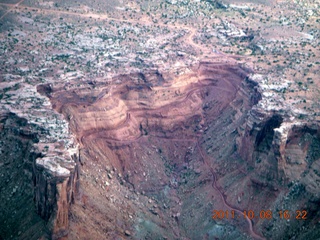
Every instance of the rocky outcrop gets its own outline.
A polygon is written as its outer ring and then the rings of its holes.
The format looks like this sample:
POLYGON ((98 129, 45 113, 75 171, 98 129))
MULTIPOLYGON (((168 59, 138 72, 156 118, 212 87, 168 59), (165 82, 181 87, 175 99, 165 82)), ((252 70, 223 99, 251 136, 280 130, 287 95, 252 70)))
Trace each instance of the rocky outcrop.
MULTIPOLYGON (((204 61, 188 73, 174 76, 156 71, 117 76, 111 79, 112 84, 101 81, 77 84, 61 82, 38 85, 37 89, 26 85, 21 99, 15 92, 3 107, 2 136, 9 135, 18 140, 27 139, 27 143, 20 144, 18 152, 27 144, 22 155, 28 152, 28 166, 22 169, 28 173, 23 180, 30 183, 28 196, 34 210, 41 218, 29 225, 42 224, 42 231, 34 236, 27 231, 28 239, 37 239, 42 236, 57 239, 68 234, 69 224, 73 232, 71 238, 86 236, 98 239, 112 239, 117 236, 135 235, 139 239, 149 236, 156 238, 165 234, 171 238, 183 238, 180 228, 196 237, 199 233, 188 232, 194 224, 206 222, 206 226, 196 225, 210 236, 211 226, 206 219, 189 214, 194 208, 206 212, 231 206, 235 209, 261 209, 261 200, 269 199, 265 208, 284 209, 288 201, 296 201, 297 206, 307 206, 310 210, 319 199, 319 126, 317 122, 299 120, 301 113, 287 106, 279 94, 275 97, 271 92, 280 90, 287 85, 267 86, 263 83, 265 77, 258 75, 249 75, 250 71, 229 60, 212 62, 204 61), (70 207, 79 191, 79 171, 80 151, 84 173, 80 176, 85 186, 79 202, 70 207), (305 191, 313 202, 293 200, 298 191, 305 191), (32 98, 32 104, 41 108, 25 108, 32 98), (70 209, 77 222, 69 221, 70 209), (194 202, 194 196, 201 196, 201 200, 194 202), (154 230, 147 228, 151 223, 154 230), (161 221, 167 223, 163 228, 161 221), (286 185, 290 185, 287 193, 286 185), (201 203, 208 202, 208 206, 201 203), (150 205, 153 201, 158 203, 150 205)), ((255 236, 254 225, 262 235, 269 226, 262 221, 253 221, 249 228, 249 233, 255 236)), ((231 225, 236 234, 247 232, 248 223, 231 225)), ((13 165, 14 171, 20 172, 18 165, 13 165)), ((16 193, 17 182, 11 192, 16 193)), ((6 151, 3 156, 11 156, 6 151)), ((6 140, 8 146, 13 144, 6 140)))
POLYGON ((38 141, 35 134, 32 133, 30 126, 25 119, 20 118, 13 114, 2 112, 0 115, 0 187, 0 233, 1 239, 36 239, 46 235, 47 228, 44 220, 39 217, 36 213, 33 198, 32 165, 34 156, 31 152, 32 145, 38 141))
POLYGON ((238 150, 240 154, 255 170, 256 177, 265 182, 277 182, 282 184, 286 184, 291 181, 295 181, 300 180, 306 184, 307 189, 317 195, 319 188, 317 171, 309 171, 318 166, 317 161, 319 160, 317 143, 319 140, 319 123, 310 119, 302 121, 300 118, 300 112, 287 106, 282 98, 275 98, 270 89, 261 89, 262 76, 253 75, 247 80, 256 82, 258 87, 260 87, 259 91, 263 97, 259 103, 255 105, 249 113, 245 129, 238 139, 238 150))
MULTIPOLYGON (((130 233, 140 240, 146 236, 157 238, 161 235, 180 239, 187 235, 195 238, 201 234, 208 233, 211 237, 210 224, 201 226, 207 216, 189 216, 193 208, 203 212, 210 212, 214 208, 219 209, 225 207, 229 199, 225 200, 212 186, 212 169, 217 170, 217 178, 229 177, 230 172, 236 176, 239 168, 244 168, 235 152, 233 142, 246 118, 248 110, 261 99, 261 94, 258 90, 258 84, 248 80, 244 81, 250 71, 245 70, 229 58, 229 62, 219 61, 204 61, 187 74, 173 75, 163 72, 134 73, 116 76, 111 81, 112 85, 104 81, 92 83, 81 83, 81 87, 63 82, 39 87, 41 91, 49 96, 55 109, 63 114, 70 124, 70 130, 76 135, 81 147, 81 162, 83 166, 83 192, 88 195, 82 197, 82 201, 74 206, 71 211, 77 222, 72 224, 73 239, 79 236, 78 231, 87 237, 92 231, 87 226, 98 226, 96 221, 103 226, 95 228, 95 236, 110 239, 115 236, 122 236, 123 230, 114 229, 114 224, 122 229, 130 228, 130 233), (137 195, 151 198, 158 204, 146 208, 141 196, 136 203, 137 195), (125 219, 126 214, 114 214, 120 211, 130 212, 131 219, 125 219), (195 225, 199 228, 199 232, 189 232, 195 225), (201 200, 194 202, 194 196, 201 196, 201 200), (94 217, 86 215, 90 212, 95 212, 94 217), (201 201, 210 203, 201 205, 201 201), (87 222, 86 226, 78 222, 87 222), (179 232, 182 228, 187 233, 179 232), (104 236, 105 228, 108 235, 104 236), (147 227, 153 225, 152 230, 147 227), (203 164, 206 158, 207 165, 203 164)), ((247 228, 248 222, 235 227, 235 232, 242 232, 238 228, 247 228)), ((226 196, 234 196, 234 191, 226 196)), ((245 202, 241 195, 240 201, 245 202)), ((271 122, 271 128, 275 125, 271 122)), ((263 131, 268 132, 269 128, 263 131)))
MULTIPOLYGON (((249 183, 253 190, 258 194, 251 197, 256 197, 260 194, 264 200, 269 202, 264 207, 271 209, 273 213, 278 214, 279 209, 288 209, 294 215, 296 211, 304 210, 309 213, 304 222, 289 222, 285 224, 281 219, 273 219, 269 222, 260 220, 256 225, 262 229, 268 239, 288 239, 295 238, 301 236, 312 239, 320 233, 314 230, 314 224, 313 219, 316 219, 319 214, 317 210, 319 201, 320 183, 320 133, 320 123, 314 120, 303 111, 288 104, 281 95, 281 92, 288 87, 288 82, 284 81, 280 82, 276 85, 269 85, 266 80, 267 76, 257 75, 251 75, 245 80, 256 89, 257 100, 261 95, 261 98, 252 108, 248 113, 247 118, 243 127, 238 128, 239 135, 236 142, 237 150, 242 159, 247 163, 252 171, 248 172, 249 183)), ((248 206, 253 208, 255 203, 248 201, 248 206)), ((261 204, 257 209, 261 209, 261 204)))
MULTIPOLYGON (((78 145, 73 142, 73 137, 70 133, 67 122, 53 110, 47 97, 40 95, 35 87, 25 83, 13 88, 7 87, 5 97, 1 99, 1 125, 0 132, 2 140, 0 146, 2 150, 1 155, 0 165, 5 165, 3 177, 6 178, 6 173, 10 172, 19 179, 9 177, 3 181, 10 181, 8 187, 3 186, 4 196, 11 196, 11 202, 1 201, 0 208, 5 209, 5 205, 8 210, 0 215, 0 224, 5 227, 0 228, 0 235, 7 239, 38 239, 42 237, 57 239, 67 234, 68 224, 69 206, 74 200, 78 187, 78 181, 79 173, 77 164, 78 158, 78 145), (19 204, 19 198, 16 194, 20 191, 24 197, 26 208, 16 209, 19 204), (22 219, 10 222, 6 219, 12 210, 17 218, 22 219), (13 153, 6 150, 4 146, 14 149, 16 156, 14 159, 13 153), (10 185, 14 185, 14 196, 10 190, 10 185), (23 220, 33 218, 28 223, 23 220), (28 226, 29 231, 24 230, 28 226), (8 191, 8 195, 4 194, 8 191)), ((14 84, 13 80, 10 84, 14 84)))
MULTIPOLYGON (((57 143, 43 143, 39 142, 39 137, 41 140, 41 129, 35 125, 29 124, 27 120, 19 117, 11 113, 1 113, 1 120, 1 166, 5 166, 3 170, 5 174, 11 171, 11 175, 20 179, 11 178, 10 176, 2 181, 9 185, 14 185, 13 192, 6 194, 7 189, 5 186, 1 186, 4 196, 8 196, 11 200, 10 202, 3 201, 0 203, 5 204, 8 211, 11 207, 15 209, 15 204, 19 205, 19 195, 25 196, 26 206, 30 206, 29 212, 22 209, 12 210, 17 218, 36 218, 29 223, 31 230, 33 226, 42 225, 43 227, 38 227, 38 233, 27 232, 19 237, 17 237, 22 231, 22 227, 26 227, 26 224, 21 224, 20 228, 12 226, 6 220, 1 217, 1 223, 5 226, 1 229, 0 236, 10 239, 10 234, 17 239, 23 239, 27 236, 28 239, 38 239, 41 235, 45 236, 47 231, 51 232, 50 238, 56 239, 67 234, 68 228, 68 221, 69 207, 74 198, 78 188, 78 168, 76 164, 78 160, 77 147, 71 148, 67 150, 61 149, 61 144, 57 143), (3 148, 6 147, 15 151, 15 155, 3 148), (43 220, 38 219, 34 214, 35 211, 43 220), (23 179, 23 183, 19 182, 23 179)), ((0 215, 7 218, 6 211, 0 215)), ((16 224, 22 220, 15 220, 16 224)), ((5 209, 4 205, 1 208, 5 209)))
POLYGON ((320 176, 319 172, 320 156, 320 127, 318 122, 297 122, 295 123, 290 123, 284 124, 279 128, 275 129, 275 137, 274 141, 279 150, 277 155, 279 164, 281 170, 286 178, 287 182, 294 182, 298 180, 305 185, 307 191, 319 199, 320 186, 319 182, 320 176))
MULTIPOLYGON (((52 232, 52 238, 57 239, 63 236, 67 235, 69 225, 68 218, 70 205, 73 202, 78 191, 79 183, 79 170, 76 164, 78 162, 77 147, 68 151, 62 152, 61 151, 48 153, 42 157, 40 152, 40 156, 34 160, 33 171, 34 195, 37 212, 41 217, 47 221, 52 232)), ((37 145, 37 152, 39 152, 39 145, 37 145)), ((57 147, 54 144, 50 147, 57 147)))

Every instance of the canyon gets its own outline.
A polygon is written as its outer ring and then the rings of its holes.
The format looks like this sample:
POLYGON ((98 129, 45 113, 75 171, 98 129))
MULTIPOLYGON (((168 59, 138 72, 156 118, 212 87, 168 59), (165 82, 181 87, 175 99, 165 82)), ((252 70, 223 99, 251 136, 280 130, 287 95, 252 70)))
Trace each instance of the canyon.
POLYGON ((283 1, 269 1, 265 3, 246 1, 234 4, 230 1, 138 1, 51 2, 22 0, 11 3, 0 0, 0 239, 72 239, 320 239, 320 150, 318 60, 319 32, 317 28, 318 4, 305 0, 304 5, 283 1))
MULTIPOLYGON (((24 233, 35 239, 40 236, 56 239, 114 239, 120 236, 136 239, 197 239, 210 239, 215 236, 228 239, 239 236, 243 239, 268 239, 293 237, 301 229, 307 237, 317 233, 311 222, 318 217, 319 191, 319 127, 317 123, 298 121, 292 112, 263 109, 264 98, 256 75, 231 58, 223 60, 214 59, 201 62, 183 75, 174 75, 153 70, 149 72, 118 75, 107 81, 83 83, 81 87, 63 82, 37 85, 37 92, 50 100, 52 108, 69 122, 67 133, 74 135, 74 142, 70 139, 67 149, 61 142, 38 142, 47 133, 12 113, 2 114, 2 142, 8 145, 13 141, 17 144, 15 151, 22 155, 15 160, 9 158, 4 164, 3 173, 14 172, 24 178, 14 180, 11 175, 6 182, 14 186, 6 201, 10 200, 18 191, 30 205, 27 211, 15 213, 23 219, 32 218, 31 226, 44 229, 31 234, 32 229, 24 233), (297 209, 304 209, 314 218, 303 221, 290 222, 275 215, 281 210, 288 210, 293 204, 292 213, 297 209), (251 210, 258 214, 264 209, 272 209, 273 219, 243 217, 243 211, 251 210), (235 212, 236 218, 212 219, 213 210, 235 212), (21 194, 17 187, 21 181, 28 185, 21 194)), ((6 150, 2 150, 3 157, 10 155, 6 150)), ((16 222, 6 222, 9 230, 11 225, 16 222)))

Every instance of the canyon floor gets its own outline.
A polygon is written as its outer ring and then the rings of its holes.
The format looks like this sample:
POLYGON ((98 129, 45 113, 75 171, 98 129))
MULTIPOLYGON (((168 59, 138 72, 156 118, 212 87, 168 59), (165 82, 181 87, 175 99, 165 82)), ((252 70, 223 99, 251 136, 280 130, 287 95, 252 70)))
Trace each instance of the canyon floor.
POLYGON ((320 239, 320 146, 319 37, 320 5, 314 1, 177 1, 173 0, 159 1, 58 1, 0 0, 0 239, 184 239, 320 239))

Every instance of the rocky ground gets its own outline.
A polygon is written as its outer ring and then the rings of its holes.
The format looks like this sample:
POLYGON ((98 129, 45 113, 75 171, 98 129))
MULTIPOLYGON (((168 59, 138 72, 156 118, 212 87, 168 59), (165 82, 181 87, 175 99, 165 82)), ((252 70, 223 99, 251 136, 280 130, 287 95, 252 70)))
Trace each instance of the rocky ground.
POLYGON ((0 1, 0 130, 0 239, 262 239, 319 239, 320 204, 319 80, 319 3, 312 1, 240 1, 138 1, 76 1, 0 1), (216 209, 226 215, 213 218, 216 209))

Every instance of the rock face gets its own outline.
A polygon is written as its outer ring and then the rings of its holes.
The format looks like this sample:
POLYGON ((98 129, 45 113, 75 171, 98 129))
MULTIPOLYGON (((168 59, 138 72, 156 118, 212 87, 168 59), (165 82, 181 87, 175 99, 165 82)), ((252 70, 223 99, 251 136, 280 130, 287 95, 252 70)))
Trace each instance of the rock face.
POLYGON ((42 236, 46 236, 47 228, 44 220, 37 215, 35 205, 33 200, 34 194, 33 195, 34 186, 32 180, 33 166, 33 162, 36 156, 31 153, 32 146, 37 140, 34 134, 30 131, 30 127, 25 119, 20 118, 13 114, 1 113, 1 120, 0 143, 1 148, 0 155, 0 193, 1 202, 0 205, 0 233, 1 239, 37 239, 42 236))
POLYGON ((246 7, 241 3, 226 5, 217 0, 193 1, 26 1, 0 1, 0 228, 0 239, 217 239, 320 239, 319 195, 319 123, 310 118, 320 119, 318 98, 319 36, 318 26, 319 10, 318 1, 252 1, 246 7), (244 218, 240 212, 252 210, 257 215, 267 209, 273 212, 272 219, 244 218), (213 210, 237 214, 236 219, 220 216, 213 218, 213 210), (278 214, 285 210, 290 211, 290 220, 278 214), (296 214, 298 211, 307 211, 307 220, 296 214), (250 68, 262 75, 252 74, 250 68))
POLYGON ((296 237, 298 230, 301 236, 311 239, 319 234, 314 221, 319 215, 317 209, 320 199, 319 174, 320 170, 319 123, 301 118, 301 112, 296 112, 285 105, 281 98, 276 99, 263 88, 261 83, 263 76, 251 75, 250 71, 242 68, 234 60, 201 62, 188 73, 177 75, 155 71, 116 76, 107 82, 92 82, 76 85, 61 83, 39 85, 19 100, 21 104, 16 106, 4 105, 1 117, 1 168, 1 202, 9 208, 2 207, 0 235, 6 239, 37 239, 41 237, 59 239, 66 236, 70 239, 82 238, 111 239, 120 236, 137 239, 166 237, 170 239, 199 238, 240 236, 240 239, 253 238, 282 239, 296 237), (289 223, 276 217, 270 220, 259 219, 232 221, 212 220, 211 212, 216 209, 240 212, 249 208, 258 213, 263 209, 271 209, 275 217, 280 209, 289 209, 294 216, 295 211, 305 209, 313 218, 289 223), (42 102, 47 115, 37 115, 34 109, 21 107, 31 95, 36 97, 37 101, 42 102), (27 202, 27 207, 16 210, 23 202, 27 202), (19 154, 15 157, 8 149, 12 149, 19 154), (63 121, 62 114, 69 123, 63 121), (79 186, 80 178, 82 183, 81 190, 79 186))
MULTIPOLYGON (((250 163, 254 167, 258 177, 269 182, 275 181, 286 185, 288 182, 298 180, 310 170, 311 166, 316 167, 319 156, 319 150, 317 146, 319 139, 319 123, 311 120, 301 120, 299 115, 290 110, 284 108, 280 112, 278 107, 273 109, 266 109, 259 103, 253 107, 249 114, 245 130, 239 139, 238 146, 240 155, 250 163)), ((310 184, 306 184, 307 188, 315 194, 319 188, 317 181, 317 176, 310 184)), ((281 105, 284 103, 278 102, 277 105, 281 105)))
MULTIPOLYGON (((197 216, 192 209, 210 213, 214 209, 236 209, 240 211, 250 209, 258 213, 263 209, 271 209, 276 217, 280 209, 296 206, 315 215, 320 214, 315 210, 318 201, 319 155, 319 123, 301 120, 301 113, 291 109, 280 97, 276 98, 263 87, 263 75, 252 75, 230 60, 227 62, 202 62, 189 73, 177 76, 156 71, 117 76, 107 82, 84 83, 81 88, 63 83, 39 85, 37 90, 50 98, 54 108, 65 116, 80 145, 80 161, 84 173, 81 177, 83 189, 80 199, 71 209, 71 214, 77 221, 71 221, 71 238, 90 236, 96 238, 108 239, 118 236, 128 236, 128 231, 135 239, 165 236, 169 238, 197 237, 202 234, 216 237, 219 221, 213 230, 210 224, 197 224, 206 222, 206 217, 197 216), (195 226, 200 230, 196 232, 188 231, 195 226), (309 200, 296 196, 303 193, 309 200), (131 216, 127 220, 126 211, 131 216), (205 206, 200 202, 209 202, 205 206), (89 215, 94 212, 94 218, 89 215), (122 227, 115 229, 114 225, 122 227)), ((247 229, 248 223, 227 223, 232 228, 223 228, 228 234, 219 237, 248 234, 253 238, 285 238, 295 236, 295 229, 304 230, 304 236, 314 236, 311 221, 287 224, 275 217, 271 220, 254 219, 247 229)), ((51 170, 51 175, 67 177, 57 184, 61 201, 57 200, 58 211, 55 222, 55 233, 66 233, 68 206, 73 197, 73 187, 78 177, 72 170, 74 163, 63 160, 64 167, 53 165, 62 159, 48 155, 36 163, 51 170)))
POLYGON ((52 109, 48 100, 36 92, 36 88, 26 85, 22 95, 19 88, 11 90, 10 97, 2 100, 1 111, 1 128, 0 132, 1 138, 1 193, 0 236, 5 239, 38 239, 42 237, 52 239, 57 239, 67 234, 68 230, 68 209, 77 191, 78 185, 78 168, 76 163, 78 159, 78 149, 77 144, 73 143, 73 138, 69 133, 66 122, 56 113, 52 109), (25 106, 30 103, 34 104, 32 108, 25 106), (42 110, 45 114, 38 113, 42 110))
MULTIPOLYGON (((81 88, 63 83, 50 86, 44 85, 38 88, 51 99, 52 105, 69 120, 71 130, 76 136, 80 144, 80 160, 83 172, 81 176, 83 191, 81 199, 71 209, 71 214, 77 221, 69 223, 72 230, 69 238, 84 237, 107 239, 127 235, 128 230, 135 239, 167 237, 171 239, 178 238, 204 236, 214 236, 216 230, 211 230, 210 214, 213 208, 220 209, 229 208, 223 196, 214 184, 213 168, 220 168, 225 158, 235 153, 233 145, 223 144, 236 137, 235 126, 244 124, 246 114, 259 96, 255 89, 252 89, 249 82, 245 82, 248 72, 240 67, 234 60, 228 58, 228 61, 202 62, 188 73, 179 76, 155 71, 117 76, 107 82, 83 83, 81 88), (215 161, 214 156, 219 154, 219 160, 215 161), (196 214, 195 209, 206 214, 196 214), (198 231, 190 231, 196 227, 198 231)), ((244 237, 244 232, 255 237, 255 233, 247 229, 248 223, 240 221, 240 224, 232 223, 230 228, 226 227, 223 231, 244 237)), ((234 173, 239 165, 235 157, 227 163, 229 170, 234 173)))
MULTIPOLYGON (((320 200, 319 197, 320 186, 319 182, 320 148, 319 122, 313 121, 306 116, 302 117, 301 113, 297 112, 278 99, 274 103, 267 106, 265 103, 269 100, 271 95, 266 94, 266 90, 258 89, 264 96, 260 102, 252 108, 248 116, 245 127, 237 141, 237 145, 238 151, 242 158, 247 161, 254 171, 250 176, 251 182, 262 190, 268 188, 273 189, 280 192, 270 207, 275 212, 280 209, 288 208, 294 212, 303 210, 308 213, 309 217, 304 224, 298 221, 289 225, 277 220, 273 219, 271 223, 266 222, 261 224, 267 229, 274 228, 275 232, 268 232, 264 235, 271 239, 300 237, 298 239, 319 237, 319 232, 314 230, 313 221, 320 214, 315 210, 320 200), (296 205, 295 210, 291 206, 296 205), (304 230, 303 234, 299 231, 304 230)), ((256 82, 259 87, 259 76, 253 76, 247 80, 256 82)))
POLYGON ((52 232, 52 239, 58 239, 63 236, 67 235, 69 226, 68 217, 70 204, 74 201, 75 195, 77 194, 79 185, 78 182, 79 174, 78 169, 76 166, 78 156, 75 152, 72 156, 68 152, 64 155, 58 157, 57 154, 62 155, 60 151, 55 153, 47 154, 46 156, 37 158, 34 163, 33 176, 33 180, 35 187, 34 193, 35 199, 35 203, 38 214, 44 219, 49 222, 49 228, 52 232))

